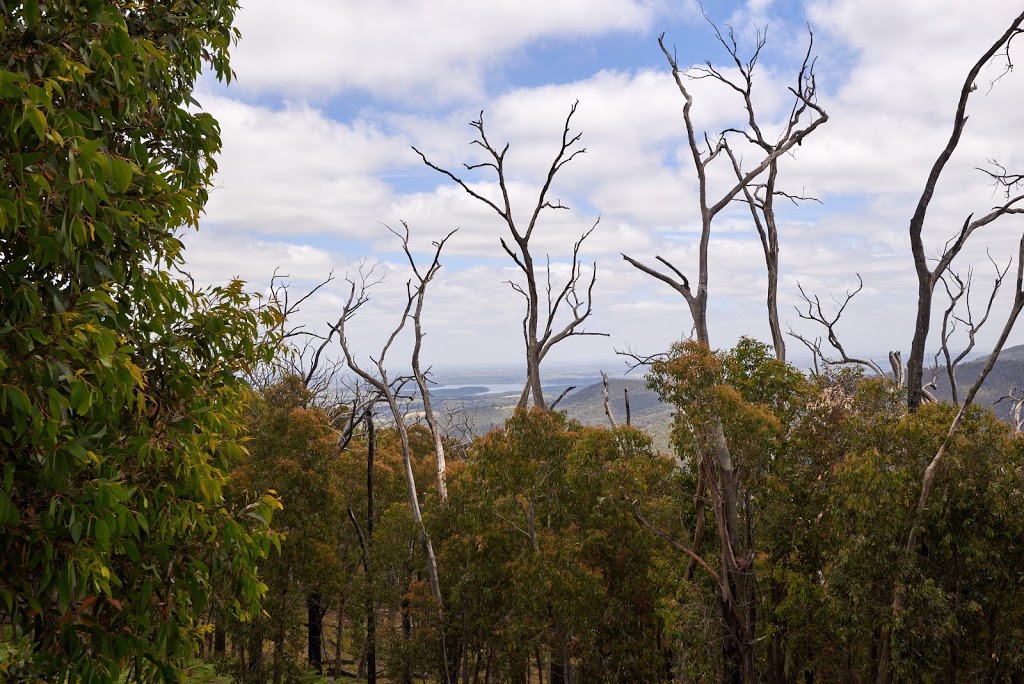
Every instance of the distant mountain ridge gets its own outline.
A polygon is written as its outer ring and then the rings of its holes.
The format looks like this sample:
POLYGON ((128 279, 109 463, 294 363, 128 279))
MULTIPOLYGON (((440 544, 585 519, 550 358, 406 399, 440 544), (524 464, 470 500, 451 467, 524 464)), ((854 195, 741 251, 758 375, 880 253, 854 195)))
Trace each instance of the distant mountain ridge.
MULTIPOLYGON (((461 380, 468 383, 459 387, 441 388, 432 393, 438 401, 438 410, 447 405, 448 410, 465 415, 476 435, 501 425, 511 415, 519 394, 518 383, 514 392, 486 392, 491 382, 481 380, 482 376, 467 372, 461 380)), ((651 435, 657 448, 668 451, 673 407, 661 402, 656 393, 646 387, 646 381, 641 377, 609 378, 609 397, 613 416, 618 424, 626 424, 625 389, 629 392, 632 424, 651 435)), ((556 407, 572 418, 586 425, 608 425, 603 405, 603 386, 592 369, 587 372, 579 371, 577 377, 559 377, 544 381, 545 396, 552 400, 568 385, 578 384, 579 388, 562 398, 556 407)), ((1024 345, 1016 345, 1003 351, 975 400, 977 405, 993 409, 1001 419, 1008 420, 1011 407, 1008 401, 997 402, 1014 388, 1024 387, 1024 345)), ((956 370, 960 399, 978 376, 988 358, 982 357, 961 364, 956 370)), ((940 399, 951 400, 951 394, 944 368, 939 369, 936 394, 940 399)), ((516 379, 511 375, 499 379, 509 384, 516 379)), ((926 380, 931 378, 930 372, 926 370, 926 380)))

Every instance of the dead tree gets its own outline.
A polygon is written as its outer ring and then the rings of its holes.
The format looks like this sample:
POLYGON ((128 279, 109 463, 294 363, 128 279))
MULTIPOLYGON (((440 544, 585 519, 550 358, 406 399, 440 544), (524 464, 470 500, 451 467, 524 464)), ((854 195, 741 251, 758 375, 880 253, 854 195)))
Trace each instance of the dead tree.
MULTIPOLYGON (((625 260, 639 270, 669 285, 683 296, 689 308, 697 342, 710 347, 707 317, 709 270, 709 249, 714 221, 741 194, 745 197, 755 197, 757 180, 782 157, 828 120, 827 113, 817 104, 814 65, 809 48, 799 71, 797 87, 789 89, 795 100, 789 122, 773 143, 761 132, 749 97, 753 70, 764 39, 759 39, 754 57, 745 63, 738 59, 735 42, 727 43, 715 27, 717 37, 741 69, 741 84, 734 83, 709 63, 695 70, 682 70, 675 55, 666 46, 662 34, 659 44, 671 68, 675 83, 684 100, 683 120, 696 175, 701 228, 695 289, 682 271, 661 256, 655 258, 669 273, 622 254, 625 260), (725 129, 713 137, 706 133, 698 137, 690 112, 694 103, 686 81, 711 77, 742 93, 748 116, 748 130, 725 129), (736 180, 715 201, 709 197, 708 167, 723 153, 731 158, 736 180), (748 171, 743 171, 730 146, 729 137, 738 134, 763 152, 761 160, 748 171)), ((715 575, 718 579, 720 611, 723 629, 723 664, 725 681, 755 681, 754 662, 755 628, 753 606, 754 579, 752 542, 747 535, 741 536, 740 512, 747 498, 719 418, 713 415, 707 428, 700 431, 708 453, 698 470, 698 492, 709 492, 719 537, 721 568, 715 575)), ((705 498, 700 496, 697 513, 698 523, 690 549, 699 549, 702 542, 705 498)), ((766 249, 766 263, 776 263, 774 278, 777 282, 777 245, 766 249)), ((775 197, 775 180, 772 176, 770 196, 775 197)), ((766 225, 761 225, 765 241, 769 240, 766 225)), ((690 573, 696 560, 690 555, 690 573)), ((752 209, 764 213, 764 205, 752 209)), ((769 203, 769 215, 775 217, 769 203)))
MULTIPOLYGON (((703 67, 693 67, 687 74, 692 79, 712 78, 735 91, 742 97, 748 121, 745 129, 726 129, 726 133, 735 134, 771 159, 762 182, 742 184, 743 201, 749 209, 763 248, 767 274, 767 313, 776 358, 783 362, 786 358, 785 337, 780 324, 778 308, 779 256, 778 227, 775 212, 775 198, 782 198, 794 203, 816 199, 783 191, 778 186, 778 156, 771 157, 777 148, 792 138, 813 105, 815 90, 812 53, 813 45, 812 32, 802 65, 797 75, 795 93, 803 93, 794 98, 788 117, 781 133, 775 140, 770 140, 757 120, 752 97, 753 87, 753 72, 766 40, 766 31, 758 31, 753 55, 747 60, 741 59, 733 30, 729 27, 727 40, 714 23, 710 22, 719 42, 725 47, 738 71, 740 78, 729 78, 708 60, 703 67)), ((723 137, 724 149, 729 158, 737 181, 745 180, 741 160, 727 138, 723 137)), ((813 109, 822 123, 829 117, 819 109, 813 109)), ((797 145, 801 145, 804 132, 796 139, 797 145)))
POLYGON ((612 429, 617 429, 618 426, 613 415, 610 404, 609 391, 609 386, 607 374, 602 369, 601 373, 603 394, 603 407, 612 429))
MULTIPOLYGON (((367 673, 367 684, 375 684, 377 667, 376 648, 376 601, 374 589, 373 563, 372 551, 374 539, 375 516, 374 505, 374 462, 376 445, 374 432, 373 403, 371 402, 362 412, 362 421, 357 416, 356 404, 353 405, 352 418, 349 424, 353 430, 357 422, 365 422, 367 453, 367 518, 365 535, 351 506, 347 506, 347 512, 357 534, 360 550, 360 558, 363 566, 367 587, 365 600, 366 620, 366 645, 364 653, 367 673)), ((351 429, 347 433, 351 438, 351 429)))
MULTIPOLYGON (((303 304, 334 280, 333 273, 297 298, 292 294, 288 276, 275 270, 270 282, 268 304, 279 311, 274 337, 278 344, 272 362, 254 367, 246 378, 253 387, 264 390, 288 374, 298 377, 309 392, 308 403, 318 406, 326 414, 331 425, 336 428, 345 423, 346 413, 336 391, 341 369, 340 363, 325 356, 324 351, 331 342, 332 333, 324 334, 294 322, 303 304)), ((323 618, 327 608, 320 588, 314 586, 309 588, 306 598, 307 659, 313 669, 319 673, 322 669, 323 618)), ((283 638, 277 648, 283 647, 283 638)), ((356 404, 350 408, 355 412, 356 404)))
MULTIPOLYGON (((347 278, 349 289, 341 315, 331 329, 337 335, 348 369, 374 390, 389 409, 400 441, 410 506, 420 543, 426 559, 430 590, 439 610, 443 616, 443 601, 438 574, 436 557, 431 539, 424 524, 412 463, 412 454, 408 431, 399 398, 402 387, 413 379, 406 376, 392 376, 387 367, 387 354, 407 324, 410 314, 419 298, 419 290, 424 289, 427 283, 421 281, 418 287, 413 287, 411 280, 406 285, 406 304, 397 323, 376 358, 370 357, 373 366, 364 367, 357 359, 348 336, 347 326, 358 310, 369 301, 369 288, 374 284, 373 269, 362 268, 357 278, 347 278)), ((437 255, 441 250, 444 240, 437 244, 437 255)), ((441 641, 444 649, 443 634, 441 641)))
POLYGON ((487 139, 482 114, 470 124, 478 133, 472 143, 484 149, 485 161, 475 164, 464 164, 466 171, 489 169, 495 174, 501 197, 495 201, 479 193, 466 181, 452 172, 433 163, 417 148, 413 149, 427 166, 444 175, 460 186, 467 194, 491 208, 508 228, 512 244, 501 238, 499 243, 525 276, 525 285, 510 280, 509 285, 525 299, 526 309, 522 324, 526 355, 526 381, 518 406, 524 408, 532 395, 534 405, 546 410, 541 382, 540 367, 547 354, 555 345, 571 336, 607 334, 586 331, 583 326, 592 311, 592 294, 596 279, 596 261, 592 266, 589 282, 585 278, 579 255, 582 244, 597 226, 600 219, 574 243, 570 275, 560 288, 553 283, 550 258, 546 259, 546 268, 543 272, 536 263, 530 243, 538 227, 541 214, 547 209, 562 210, 569 209, 560 200, 550 201, 549 192, 556 175, 564 166, 587 150, 579 145, 582 133, 571 133, 571 120, 578 106, 578 101, 572 105, 564 123, 560 145, 530 212, 525 228, 515 219, 507 183, 505 158, 510 146, 507 142, 500 151, 487 139), (560 307, 569 310, 569 320, 563 323, 558 316, 560 307))
POLYGON ((971 291, 973 279, 973 271, 969 269, 965 278, 951 271, 941 279, 950 302, 943 314, 940 351, 936 355, 936 368, 939 354, 944 357, 944 367, 950 387, 952 402, 958 406, 960 402, 956 372, 957 366, 975 348, 977 334, 990 317, 996 296, 1011 265, 1012 259, 1005 267, 1001 268, 990 258, 996 274, 983 316, 975 322, 971 302, 971 291), (951 350, 950 342, 959 322, 963 326, 968 337, 967 345, 955 356, 951 350), (962 300, 964 304, 965 314, 957 314, 957 307, 962 300))
MULTIPOLYGON (((699 245, 696 289, 692 289, 690 281, 680 270, 661 256, 655 257, 670 273, 666 273, 623 254, 623 258, 634 267, 667 284, 681 294, 689 307, 697 341, 710 345, 707 317, 709 263, 708 254, 714 219, 743 192, 756 193, 758 178, 772 167, 782 155, 787 153, 828 120, 826 112, 816 103, 816 82, 809 48, 799 71, 798 88, 789 90, 795 97, 791 116, 780 137, 774 142, 768 142, 757 122, 749 96, 757 54, 745 64, 736 57, 736 44, 727 44, 715 28, 720 40, 745 73, 744 86, 736 85, 710 65, 694 70, 681 69, 675 55, 666 48, 663 34, 659 39, 659 44, 671 68, 677 88, 684 98, 683 117, 689 147, 697 177, 701 232, 699 245), (745 94, 745 105, 749 117, 748 130, 727 129, 716 134, 714 143, 707 132, 699 138, 692 121, 691 110, 694 101, 685 81, 709 77, 714 78, 745 94), (709 199, 708 167, 722 153, 733 156, 727 136, 739 133, 764 151, 762 159, 750 171, 744 172, 734 163, 737 180, 716 200, 709 199)), ((766 259, 775 264, 773 279, 777 282, 777 236, 770 238, 767 224, 762 226, 767 244, 766 259)), ((771 195, 763 195, 764 199, 778 195, 773 178, 771 178, 771 195)), ((775 235, 774 210, 770 209, 772 224, 771 235, 775 235)), ((758 40, 757 52, 761 49, 764 40, 758 40)))
MULTIPOLYGON (((966 112, 969 97, 977 89, 976 80, 982 69, 1000 55, 1005 61, 1004 74, 1012 69, 1010 50, 1013 40, 1023 32, 1024 11, 1013 20, 1005 31, 972 66, 962 86, 950 138, 932 167, 910 224, 911 247, 918 279, 918 308, 911 350, 907 363, 908 408, 913 411, 920 405, 922 397, 923 360, 930 324, 933 291, 973 232, 1005 215, 1024 213, 1024 208, 1017 206, 1024 198, 1020 190, 1024 175, 1009 173, 1000 165, 994 164, 996 171, 985 171, 1004 192, 1004 202, 977 219, 969 215, 956 235, 947 242, 934 267, 930 269, 925 255, 922 236, 926 213, 942 171, 958 145, 968 119, 966 112)), ((1024 305, 1024 236, 1017 253, 1018 266, 1013 302, 1002 331, 980 374, 967 392, 943 440, 922 476, 921 490, 904 549, 904 558, 907 562, 916 551, 918 538, 933 485, 949 444, 995 363, 1024 305)), ((891 631, 887 625, 882 631, 875 683, 884 684, 891 680, 891 631)), ((905 568, 901 568, 892 606, 893 615, 899 612, 905 599, 904 579, 905 568)))
POLYGON ((275 334, 277 345, 272 362, 254 368, 246 379, 256 388, 265 388, 287 373, 300 378, 317 400, 321 399, 336 380, 339 367, 323 358, 323 351, 330 341, 325 335, 295 322, 303 304, 335 280, 332 272, 325 279, 298 297, 293 297, 289 274, 283 274, 275 269, 268 287, 267 303, 279 312, 275 334))
POLYGON ((944 168, 959 144, 968 120, 967 107, 970 97, 977 89, 976 81, 982 69, 1000 55, 1006 60, 1006 72, 1013 68, 1009 52, 1013 39, 1024 31, 1021 27, 1024 17, 1023 11, 973 65, 962 85, 950 137, 931 168, 909 226, 911 246, 918 283, 918 300, 914 334, 906 367, 907 405, 912 410, 916 410, 923 398, 924 359, 931 320, 933 295, 936 286, 973 233, 978 229, 990 224, 1004 215, 1024 213, 1024 208, 1017 206, 1024 198, 1024 193, 1015 193, 1020 187, 1022 175, 1010 174, 996 164, 996 170, 985 172, 1006 190, 1005 201, 977 219, 972 213, 965 219, 958 233, 947 242, 934 267, 930 267, 923 240, 923 232, 927 212, 944 168))
POLYGON ((1010 405, 1009 416, 1011 425, 1015 433, 1019 434, 1024 432, 1024 389, 1014 386, 1007 395, 1005 395, 995 402, 997 404, 1003 401, 1007 401, 1010 405))
MULTIPOLYGON (((921 483, 921 490, 904 549, 905 558, 909 559, 916 551, 918 538, 935 478, 943 461, 950 443, 972 405, 977 394, 996 362, 1024 306, 1024 236, 1022 236, 1017 253, 1017 271, 1013 302, 1001 332, 981 372, 969 389, 935 454, 924 472, 921 483)), ((890 680, 891 632, 886 628, 883 633, 879 651, 878 669, 876 679, 877 684, 884 684, 890 680)), ((892 607, 894 615, 902 609, 905 593, 901 582, 896 588, 892 607)))
POLYGON ((399 238, 416 282, 414 289, 415 303, 412 312, 414 332, 414 345, 411 364, 414 378, 421 394, 425 419, 431 432, 435 448, 437 466, 436 467, 438 492, 442 503, 447 502, 446 465, 443 434, 433 411, 427 376, 429 368, 424 372, 421 365, 421 352, 424 335, 422 327, 422 314, 427 286, 440 269, 440 254, 444 245, 456 231, 452 231, 441 240, 433 243, 435 250, 433 258, 428 267, 422 271, 417 267, 409 245, 409 226, 403 221, 403 232, 391 231, 399 238))
POLYGON ((797 308, 797 313, 800 318, 820 324, 825 329, 829 344, 840 356, 831 358, 823 352, 821 337, 812 340, 791 330, 789 334, 804 344, 812 354, 817 374, 819 359, 825 366, 846 365, 858 365, 869 369, 879 377, 884 377, 884 373, 880 366, 872 359, 849 356, 837 335, 836 327, 847 307, 854 297, 863 290, 863 279, 857 273, 858 285, 855 289, 847 291, 841 301, 833 296, 834 308, 831 314, 826 313, 818 296, 809 296, 798 282, 798 289, 807 311, 797 308))

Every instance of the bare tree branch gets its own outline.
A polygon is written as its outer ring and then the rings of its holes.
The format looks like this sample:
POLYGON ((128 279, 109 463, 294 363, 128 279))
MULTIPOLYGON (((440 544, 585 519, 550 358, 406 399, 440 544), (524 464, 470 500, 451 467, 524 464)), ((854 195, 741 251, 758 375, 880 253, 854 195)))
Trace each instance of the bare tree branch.
POLYGON ((361 264, 359 276, 355 279, 348 277, 349 291, 340 316, 332 328, 338 337, 348 368, 376 391, 389 408, 401 443, 404 467, 410 506, 427 563, 430 588, 439 610, 443 612, 444 601, 441 592, 436 559, 431 539, 424 524, 412 465, 411 446, 403 414, 398 402, 400 389, 409 379, 401 376, 390 378, 386 365, 387 353, 406 324, 416 299, 411 287, 407 282, 407 301, 398 322, 382 348, 377 358, 370 357, 375 367, 372 371, 363 367, 357 360, 347 334, 347 326, 355 314, 369 299, 369 288, 373 283, 367 279, 373 272, 372 268, 367 272, 361 264))
POLYGON ((424 411, 424 416, 434 441, 438 492, 442 504, 447 501, 446 464, 443 435, 433 411, 426 372, 421 369, 421 358, 422 342, 425 335, 422 328, 422 315, 427 287, 441 267, 440 256, 445 244, 454 234, 457 229, 450 232, 442 239, 433 243, 435 249, 427 270, 421 272, 416 263, 409 245, 409 227, 403 220, 401 233, 388 227, 401 241, 403 251, 417 282, 412 291, 415 302, 412 316, 414 331, 414 346, 411 359, 414 378, 419 389, 424 411))
MULTIPOLYGON (((963 83, 949 139, 933 164, 909 225, 911 248, 918 280, 918 303, 914 335, 907 363, 908 405, 912 411, 921 403, 924 356, 930 325, 933 291, 939 280, 974 231, 1006 214, 1019 212, 1015 205, 1024 195, 1010 198, 979 219, 967 218, 957 236, 947 245, 934 269, 929 268, 923 240, 923 231, 928 209, 945 166, 958 146, 968 120, 967 107, 971 95, 976 89, 976 80, 982 69, 1000 54, 1005 55, 1008 67, 1012 66, 1009 56, 1009 48, 1014 38, 1022 32, 1021 25, 1024 20, 1024 11, 1011 22, 1004 33, 982 54, 969 71, 963 83)), ((886 648, 879 671, 880 677, 883 667, 887 672, 889 652, 886 648)), ((1015 182, 1011 176, 1003 175, 1008 188, 1015 182)))
POLYGON ((841 302, 834 298, 835 310, 831 315, 825 313, 818 295, 810 297, 804 290, 801 284, 797 282, 799 293, 806 306, 806 312, 797 307, 797 312, 800 318, 817 323, 825 328, 827 339, 832 348, 840 354, 839 358, 831 359, 825 356, 820 347, 820 342, 812 342, 801 336, 791 333, 795 337, 803 342, 813 353, 818 358, 828 365, 854 364, 863 366, 870 369, 879 377, 884 377, 884 373, 879 365, 871 359, 862 359, 848 355, 839 338, 835 328, 849 303, 863 288, 863 279, 857 273, 858 285, 853 291, 848 290, 841 302))
POLYGON ((616 429, 618 427, 613 415, 610 405, 609 398, 609 386, 607 374, 602 369, 601 373, 603 392, 603 407, 612 429, 616 429))
POLYGON ((952 271, 947 274, 955 282, 952 290, 948 279, 944 276, 940 279, 951 302, 943 314, 941 341, 941 352, 944 356, 946 373, 950 384, 953 403, 959 404, 958 385, 956 378, 956 367, 975 347, 977 333, 989 318, 997 294, 1012 263, 1011 259, 1004 268, 1000 268, 989 254, 989 258, 995 270, 996 274, 984 313, 980 320, 974 321, 970 297, 973 275, 973 271, 969 269, 965 280, 952 271), (958 322, 964 326, 968 337, 968 343, 960 353, 953 358, 949 344, 958 322), (955 310, 962 297, 965 305, 966 317, 956 315, 955 310))
POLYGON ((463 164, 467 170, 487 170, 495 174, 501 199, 496 201, 482 195, 460 177, 430 161, 419 149, 412 148, 426 165, 458 184, 467 194, 493 209, 508 228, 511 241, 500 238, 501 247, 525 276, 525 285, 509 282, 513 290, 524 297, 526 304, 523 326, 527 370, 524 390, 519 401, 519 408, 526 407, 531 395, 535 406, 546 408, 540 374, 541 363, 555 345, 572 336, 607 335, 584 330, 583 325, 592 313, 593 290, 596 282, 596 263, 592 266, 589 281, 586 287, 579 255, 581 246, 597 226, 600 219, 574 243, 569 277, 560 288, 556 288, 552 279, 552 267, 548 256, 545 274, 540 276, 531 251, 530 241, 537 229, 542 212, 547 209, 560 210, 568 209, 561 201, 548 199, 551 188, 558 172, 587 149, 579 145, 583 134, 572 132, 572 120, 578 108, 578 101, 571 106, 563 124, 559 148, 549 166, 524 228, 517 223, 513 215, 506 174, 505 157, 509 149, 508 143, 500 151, 492 145, 486 135, 483 113, 470 124, 478 133, 472 143, 483 150, 486 161, 474 164, 463 164), (561 323, 559 309, 569 309, 569 321, 561 323), (538 282, 538 277, 545 277, 544 305, 538 282))
MULTIPOLYGON (((752 98, 753 72, 766 37, 759 31, 753 55, 747 60, 741 59, 735 37, 730 28, 727 39, 716 25, 708 19, 716 35, 740 73, 739 81, 731 79, 707 61, 704 67, 681 71, 677 58, 666 47, 663 34, 658 42, 670 66, 677 88, 684 98, 683 117, 689 147, 697 177, 701 232, 698 254, 698 278, 695 292, 686 277, 665 259, 657 257, 675 276, 668 275, 623 254, 623 258, 637 269, 669 285, 683 296, 689 307, 698 341, 709 344, 707 325, 708 253, 713 219, 741 193, 752 202, 756 193, 753 189, 755 180, 765 172, 769 172, 766 193, 760 207, 751 204, 752 210, 767 218, 766 223, 759 226, 769 267, 769 309, 776 310, 778 244, 772 205, 777 174, 777 160, 828 120, 828 115, 816 102, 816 84, 812 57, 813 33, 808 29, 810 37, 809 45, 797 77, 797 87, 789 89, 794 97, 790 115, 780 137, 772 143, 767 140, 757 120, 752 98), (714 145, 708 132, 703 134, 705 150, 699 146, 691 115, 693 100, 684 78, 716 80, 742 95, 748 120, 746 130, 729 128, 717 133, 714 145), (732 159, 736 182, 714 202, 709 201, 707 171, 710 163, 723 151, 732 159), (741 134, 745 140, 761 149, 764 157, 749 171, 744 172, 729 147, 727 136, 731 132, 741 134)), ((779 359, 785 357, 785 344, 776 312, 772 319, 773 339, 779 359)))

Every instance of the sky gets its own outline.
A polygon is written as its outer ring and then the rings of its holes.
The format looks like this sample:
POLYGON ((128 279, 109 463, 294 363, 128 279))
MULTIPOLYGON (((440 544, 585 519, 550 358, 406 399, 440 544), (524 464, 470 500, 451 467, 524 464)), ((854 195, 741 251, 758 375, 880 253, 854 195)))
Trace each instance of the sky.
MULTIPOLYGON (((236 79, 227 87, 204 75, 195 98, 221 122, 223 144, 218 173, 199 231, 184 233, 187 267, 199 283, 217 284, 238 276, 265 293, 275 271, 287 277, 294 298, 333 274, 335 280, 306 301, 295 322, 322 329, 339 315, 347 285, 365 263, 384 276, 349 327, 358 354, 374 356, 401 314, 409 271, 392 228, 408 224, 417 261, 429 261, 432 242, 458 228, 441 255, 442 268, 428 292, 424 315, 424 364, 518 364, 523 356, 523 300, 508 284, 522 278, 498 242, 507 231, 493 211, 423 164, 413 146, 487 196, 496 197, 494 174, 462 167, 482 160, 469 123, 483 114, 489 141, 509 147, 506 164, 515 217, 524 222, 559 144, 567 113, 579 101, 572 125, 586 150, 557 174, 549 194, 570 209, 543 213, 531 246, 539 263, 549 257, 555 285, 568 274, 573 241, 601 218, 579 253, 586 268, 598 268, 588 331, 607 335, 568 338, 548 358, 622 366, 615 350, 657 353, 691 332, 692 322, 681 295, 623 262, 620 252, 650 264, 658 254, 695 279, 698 226, 696 180, 682 118, 683 100, 656 39, 663 33, 682 67, 710 62, 727 74, 735 71, 696 2, 680 0, 248 0, 236 18, 242 37, 232 56, 236 79)), ((755 71, 754 99, 760 122, 776 134, 789 111, 791 87, 813 29, 819 99, 830 119, 780 164, 780 186, 820 201, 780 206, 780 311, 783 325, 812 338, 823 332, 798 316, 798 284, 830 305, 863 277, 864 289, 849 305, 837 330, 849 353, 883 359, 889 350, 909 350, 917 294, 907 226, 930 167, 949 136, 958 93, 969 68, 1019 13, 1019 0, 754 0, 709 2, 704 7, 717 26, 734 30, 742 54, 750 54, 759 30, 768 38, 755 71)), ((1011 169, 1024 167, 1024 79, 1016 71, 991 84, 1000 68, 983 71, 970 103, 968 128, 937 189, 924 234, 929 255, 935 255, 969 215, 985 213, 1002 198, 979 168, 994 160, 1011 169)), ((765 306, 766 272, 759 239, 745 207, 738 206, 716 222, 710 248, 709 323, 712 346, 729 348, 741 334, 770 341, 765 306)), ((975 310, 983 309, 994 271, 986 253, 1003 266, 1016 254, 1024 217, 1011 215, 979 231, 954 265, 960 274, 975 269, 975 310)), ((721 83, 690 81, 695 126, 710 134, 743 121, 741 101, 721 83)), ((978 344, 991 344, 1010 301, 1005 292, 978 344)), ((728 166, 711 171, 712 194, 728 177, 728 166)), ((789 340, 790 358, 809 357, 795 338, 789 340)), ((395 351, 399 364, 407 339, 395 351)))

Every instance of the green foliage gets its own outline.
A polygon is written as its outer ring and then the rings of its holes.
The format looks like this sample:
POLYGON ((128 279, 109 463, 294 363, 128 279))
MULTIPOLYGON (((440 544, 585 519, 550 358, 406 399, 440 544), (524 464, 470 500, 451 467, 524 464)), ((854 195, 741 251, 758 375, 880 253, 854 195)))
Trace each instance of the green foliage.
MULTIPOLYGON (((757 668, 770 681, 786 681, 805 672, 827 682, 873 678, 883 625, 892 629, 894 675, 901 681, 1002 681, 1024 672, 1021 626, 1024 584, 1016 559, 1023 557, 1024 523, 1013 507, 1021 498, 1024 440, 987 410, 973 409, 950 445, 926 512, 920 543, 908 566, 903 550, 920 493, 921 476, 944 438, 957 408, 933 403, 909 415, 892 384, 841 371, 812 381, 772 358, 766 345, 743 339, 733 351, 713 352, 695 343, 683 343, 652 368, 649 384, 677 408, 672 434, 684 474, 678 481, 692 493, 699 461, 711 451, 711 421, 719 418, 743 484, 741 529, 749 530, 756 572, 757 668), (896 591, 905 596, 900 614, 891 614, 896 591)), ((686 674, 695 679, 718 677, 720 654, 707 646, 721 633, 714 626, 717 594, 706 573, 662 599, 666 618, 687 666, 686 674)), ((679 498, 655 492, 641 502, 657 525, 672 531, 670 509, 679 498)), ((693 514, 681 505, 675 539, 692 540, 693 514)), ((698 550, 712 568, 720 568, 719 545, 706 540, 698 550)), ((715 530, 715 511, 709 505, 707 529, 715 530)))
POLYGON ((277 552, 260 565, 260 579, 267 587, 261 615, 243 624, 233 623, 230 635, 262 650, 264 638, 275 642, 274 660, 265 667, 246 668, 245 681, 265 681, 266 670, 287 681, 306 672, 305 663, 296 664, 304 651, 307 595, 314 592, 334 597, 341 591, 345 559, 339 552, 344 543, 345 522, 344 499, 336 438, 327 415, 312 403, 313 396, 299 377, 290 374, 261 391, 250 393, 245 416, 247 451, 231 474, 230 497, 245 502, 260 492, 272 490, 284 507, 274 518, 275 530, 283 535, 277 552))
POLYGON ((212 574, 230 567, 233 591, 229 609, 242 614, 253 608, 262 588, 254 573, 256 559, 268 552, 272 537, 262 531, 276 502, 264 496, 237 514, 223 506, 226 460, 239 458, 242 387, 237 375, 267 355, 259 330, 273 323, 271 311, 255 312, 240 283, 200 291, 172 272, 183 262, 176 230, 199 220, 220 142, 216 123, 209 115, 189 111, 193 85, 204 62, 225 79, 236 2, 228 0, 138 4, 98 0, 30 2, 0 4, 0 120, 4 121, 0 192, 0 451, 2 455, 0 605, 20 634, 33 633, 32 666, 47 680, 112 682, 127 674, 172 681, 203 630, 197 618, 206 605, 212 574))
POLYGON ((741 338, 736 347, 728 352, 716 352, 693 340, 675 344, 667 357, 652 364, 647 386, 659 393, 663 400, 677 408, 673 423, 672 439, 680 458, 688 459, 710 450, 711 428, 716 420, 720 420, 735 456, 745 459, 749 476, 763 471, 778 447, 776 442, 786 423, 794 416, 807 382, 799 371, 775 359, 769 346, 747 338, 741 338))
POLYGON ((657 609, 659 580, 655 569, 650 535, 640 529, 622 500, 625 487, 639 494, 670 480, 671 462, 652 453, 649 439, 628 427, 614 431, 584 427, 567 420, 562 414, 536 411, 517 413, 505 426, 476 441, 467 468, 451 480, 444 529, 439 535, 445 584, 449 591, 450 630, 462 630, 465 648, 490 663, 491 676, 506 682, 526 670, 539 654, 559 661, 562 641, 566 643, 581 681, 656 681, 664 672, 665 659, 659 645, 664 626, 657 609))
POLYGON ((901 681, 956 681, 999 680, 1021 670, 1020 623, 1024 584, 1012 558, 1019 558, 1024 523, 1009 511, 1020 494, 1021 441, 988 410, 973 409, 950 448, 925 517, 920 546, 906 568, 902 551, 920 492, 920 479, 955 415, 955 407, 932 403, 909 415, 893 396, 892 388, 877 382, 832 378, 818 384, 792 428, 782 469, 777 470, 761 498, 759 576, 765 586, 759 609, 768 643, 767 669, 779 670, 788 649, 790 664, 829 681, 872 676, 882 625, 893 626, 894 674, 901 681), (900 615, 891 615, 893 596, 899 590, 906 598, 900 615))

